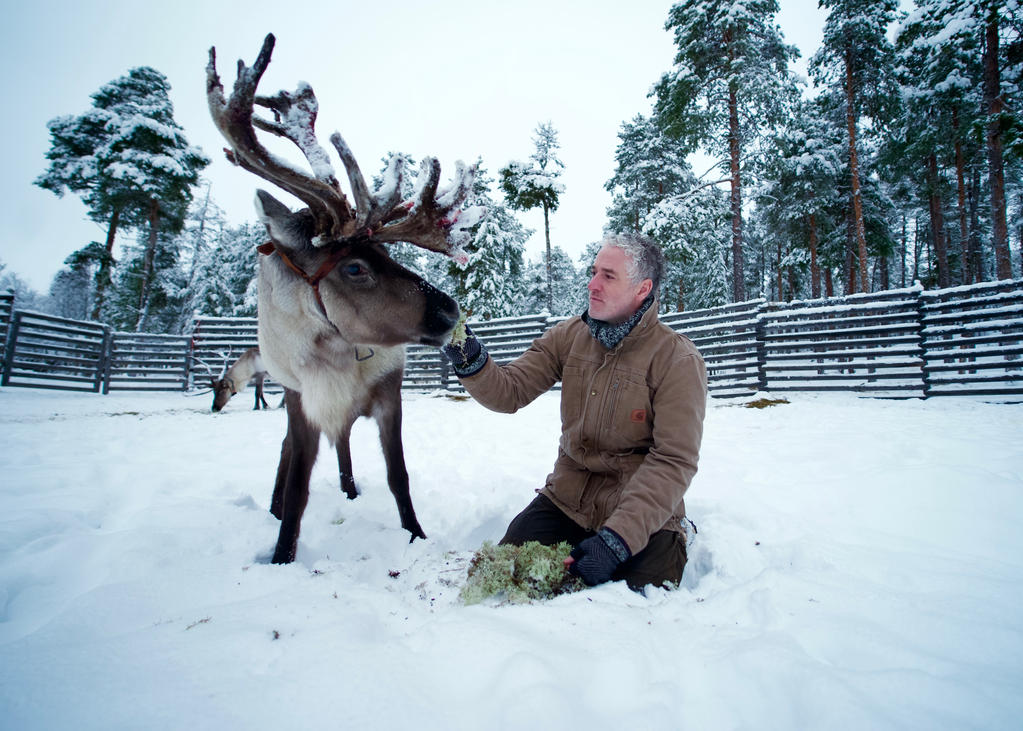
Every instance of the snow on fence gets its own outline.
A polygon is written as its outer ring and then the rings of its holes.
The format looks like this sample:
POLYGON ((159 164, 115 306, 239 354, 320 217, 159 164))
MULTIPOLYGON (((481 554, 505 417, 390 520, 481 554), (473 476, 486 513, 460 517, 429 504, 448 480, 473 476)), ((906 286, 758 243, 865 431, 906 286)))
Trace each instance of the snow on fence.
POLYGON ((925 360, 926 395, 1023 395, 1023 294, 1020 290, 1023 280, 982 284, 921 293, 921 326, 925 360))
POLYGON ((10 291, 0 293, 0 352, 6 352, 6 346, 14 308, 14 294, 10 291))
POLYGON ((923 397, 925 386, 923 375, 924 355, 921 341, 919 315, 920 287, 850 296, 840 299, 764 304, 759 315, 758 336, 763 355, 762 364, 764 391, 855 391, 877 396, 923 397))
POLYGON ((109 360, 104 379, 104 393, 114 390, 154 391, 181 390, 187 388, 189 375, 189 338, 185 336, 116 332, 112 334, 109 360))
POLYGON ((762 355, 757 337, 758 314, 765 305, 763 298, 742 303, 707 309, 661 315, 660 320, 676 331, 685 334, 691 339, 703 355, 708 373, 708 389, 713 396, 728 397, 749 395, 763 389, 761 367, 762 355))
POLYGON ((108 326, 96 323, 70 320, 34 312, 14 310, 5 353, 1 386, 21 386, 51 389, 98 392, 102 389, 110 352, 111 331, 108 326))
MULTIPOLYGON (((837 298, 780 303, 757 300, 725 306, 659 316, 666 325, 690 337, 706 359, 710 394, 717 397, 747 396, 760 391, 853 391, 873 396, 916 398, 944 395, 1023 396, 1023 280, 1012 280, 924 292, 920 287, 837 298)), ((162 336, 111 332, 106 326, 14 310, 13 297, 0 295, 0 324, 10 322, 3 367, 3 385, 84 390, 172 390, 204 387, 210 375, 218 375, 247 349, 257 344, 256 318, 199 318, 188 336, 162 336)), ((470 323, 498 364, 508 362, 526 350, 535 338, 564 318, 533 315, 470 323)), ((461 390, 461 386, 436 347, 409 346, 403 388, 410 391, 461 390)))

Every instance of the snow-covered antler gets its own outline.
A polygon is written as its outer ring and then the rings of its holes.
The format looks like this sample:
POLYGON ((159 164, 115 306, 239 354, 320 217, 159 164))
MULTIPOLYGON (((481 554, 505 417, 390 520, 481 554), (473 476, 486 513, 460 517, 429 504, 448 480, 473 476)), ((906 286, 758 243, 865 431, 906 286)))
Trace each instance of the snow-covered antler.
POLYGON ((207 70, 207 98, 213 120, 231 147, 225 151, 229 160, 294 195, 309 207, 316 223, 316 241, 321 244, 360 236, 384 243, 404 241, 460 259, 466 229, 478 221, 481 211, 460 209, 472 188, 476 167, 458 163, 452 184, 438 193, 441 166, 434 157, 423 160, 413 198, 401 202, 401 184, 404 173, 402 160, 397 155, 391 158, 380 189, 370 192, 352 151, 336 131, 329 139, 345 167, 355 205, 353 209, 341 189, 327 151, 316 141, 315 124, 319 105, 310 86, 301 82, 295 92, 282 91, 273 97, 256 96, 256 88, 269 63, 275 43, 274 35, 268 34, 252 68, 239 61, 237 78, 230 98, 225 98, 224 89, 216 70, 215 48, 210 49, 207 70), (289 140, 301 150, 313 171, 312 175, 273 155, 258 141, 255 128, 289 140), (273 122, 254 115, 254 105, 272 110, 273 122))

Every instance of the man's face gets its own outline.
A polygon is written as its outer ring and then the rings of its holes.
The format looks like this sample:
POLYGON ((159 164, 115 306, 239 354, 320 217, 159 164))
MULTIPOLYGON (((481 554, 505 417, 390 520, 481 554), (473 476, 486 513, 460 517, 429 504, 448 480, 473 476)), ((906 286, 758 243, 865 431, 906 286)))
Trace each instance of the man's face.
POLYGON ((615 324, 623 322, 635 313, 651 291, 652 283, 649 278, 634 284, 629 278, 626 266, 628 259, 624 251, 616 246, 605 246, 598 254, 592 268, 592 276, 588 285, 589 297, 589 314, 592 318, 615 324))

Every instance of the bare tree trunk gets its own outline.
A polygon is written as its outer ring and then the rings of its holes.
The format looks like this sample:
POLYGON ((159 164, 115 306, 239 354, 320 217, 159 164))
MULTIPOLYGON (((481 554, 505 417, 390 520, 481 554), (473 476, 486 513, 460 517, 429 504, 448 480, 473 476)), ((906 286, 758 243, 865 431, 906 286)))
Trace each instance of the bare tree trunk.
POLYGON ((919 219, 914 219, 914 245, 913 268, 913 280, 914 284, 919 281, 920 241, 920 230, 919 219))
POLYGON ((549 228, 549 207, 545 202, 543 206, 544 220, 544 229, 546 245, 546 274, 547 296, 547 308, 549 313, 554 314, 553 301, 552 270, 552 257, 549 228))
POLYGON ((829 298, 834 297, 834 289, 831 268, 830 266, 824 269, 825 287, 825 296, 829 298))
POLYGON ((112 212, 108 228, 105 245, 106 258, 100 262, 95 279, 96 286, 93 310, 91 316, 93 320, 99 321, 102 316, 102 309, 105 302, 106 289, 112 284, 112 275, 113 257, 112 252, 119 223, 120 209, 116 209, 112 212))
POLYGON ((809 242, 811 262, 811 292, 813 300, 821 297, 821 273, 818 258, 818 237, 816 221, 816 215, 811 213, 809 216, 809 242))
POLYGON ((960 244, 962 263, 962 283, 969 284, 974 282, 970 265, 969 250, 969 238, 967 220, 965 174, 965 161, 960 134, 958 108, 953 106, 952 115, 955 139, 955 158, 958 212, 960 235, 960 244))
POLYGON ((733 302, 741 302, 745 300, 742 224, 739 125, 737 94, 735 88, 729 88, 729 145, 731 184, 732 244, 733 284, 733 302))
POLYGON ((1011 279, 1012 271, 1009 248, 1000 116, 1003 108, 1000 85, 1000 72, 998 63, 999 43, 999 32, 997 11, 992 3, 986 22, 983 56, 984 100, 987 115, 986 136, 989 170, 992 224, 992 237, 995 259, 997 279, 1011 279))
POLYGON ((776 267, 777 299, 776 301, 780 302, 784 301, 783 282, 782 259, 782 246, 779 242, 777 246, 776 267))
POLYGON ((978 165, 972 165, 971 179, 967 194, 970 224, 969 241, 969 247, 971 263, 971 268, 974 273, 976 282, 986 281, 987 277, 980 234, 979 207, 979 200, 981 195, 980 176, 980 170, 978 165))
POLYGON ((846 282, 845 291, 846 296, 853 294, 857 291, 856 284, 856 266, 854 250, 856 246, 854 232, 854 211, 851 202, 847 212, 846 246, 845 257, 845 278, 846 282))
POLYGON ((211 195, 211 184, 208 183, 204 202, 199 215, 199 225, 197 231, 190 270, 188 284, 190 288, 194 284, 203 246, 205 229, 208 214, 211 195))
POLYGON ((149 238, 143 261, 143 268, 140 286, 140 290, 135 327, 136 332, 141 330, 148 302, 154 266, 156 249, 158 240, 159 220, 159 201, 155 198, 151 198, 148 217, 150 227, 149 238))
POLYGON ((928 198, 931 230, 931 234, 938 267, 938 288, 946 288, 950 286, 950 282, 941 196, 939 192, 939 179, 936 155, 933 153, 928 156, 927 163, 928 198))
POLYGON ((906 286, 906 259, 908 243, 907 234, 907 223, 905 214, 903 214, 902 225, 902 236, 901 259, 901 276, 900 287, 905 288, 906 286))
POLYGON ((680 275, 679 279, 677 295, 676 310, 678 312, 685 312, 684 295, 685 290, 684 283, 684 276, 680 275))
POLYGON ((859 260, 860 289, 864 292, 868 292, 867 261, 867 255, 865 237, 865 228, 862 207, 859 166, 856 141, 857 137, 856 128, 855 93, 852 64, 852 47, 846 49, 845 63, 846 73, 846 118, 848 131, 854 230, 859 260))

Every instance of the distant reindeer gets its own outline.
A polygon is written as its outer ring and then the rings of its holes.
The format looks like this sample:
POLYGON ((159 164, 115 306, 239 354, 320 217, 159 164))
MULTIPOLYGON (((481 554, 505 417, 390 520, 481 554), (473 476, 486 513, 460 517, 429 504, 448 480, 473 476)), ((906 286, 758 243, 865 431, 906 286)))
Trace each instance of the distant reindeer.
POLYGON ((412 505, 402 443, 400 390, 407 342, 439 346, 447 341, 460 310, 452 299, 392 260, 382 244, 402 241, 457 257, 466 228, 478 220, 478 210, 459 211, 471 187, 476 168, 458 164, 452 187, 437 193, 441 167, 435 158, 424 159, 412 199, 401 201, 402 162, 398 156, 391 159, 382 186, 371 194, 350 149, 337 132, 329 138, 344 164, 355 203, 354 209, 342 192, 327 153, 316 140, 314 128, 319 105, 309 85, 271 97, 256 96, 256 88, 269 63, 275 40, 268 34, 252 69, 238 61, 238 76, 229 100, 217 73, 215 49, 210 48, 206 90, 213 120, 232 148, 225 151, 229 160, 292 194, 308 207, 294 213, 263 190, 257 191, 256 209, 270 236, 260 249, 258 317, 259 350, 273 377, 284 386, 288 420, 270 510, 282 522, 272 562, 289 563, 295 558, 301 518, 308 500, 310 478, 322 432, 337 445, 343 489, 350 499, 356 497, 348 447, 352 425, 359 416, 372 416, 378 424, 390 490, 394 495, 403 527, 415 537, 426 538, 412 505), (299 147, 315 173, 311 176, 267 151, 257 138, 255 128, 290 140, 299 147), (254 104, 272 110, 274 121, 254 116, 254 104))
POLYGON ((269 407, 264 397, 263 386, 267 373, 258 348, 254 347, 249 349, 230 366, 219 379, 210 377, 214 395, 212 411, 219 412, 236 393, 242 392, 251 380, 255 386, 255 401, 254 410, 265 409, 269 407))

